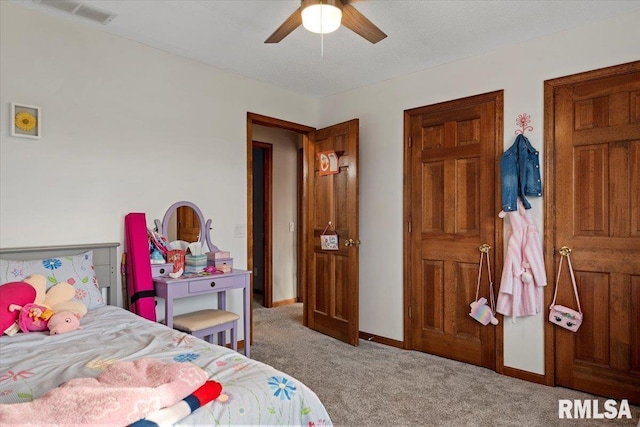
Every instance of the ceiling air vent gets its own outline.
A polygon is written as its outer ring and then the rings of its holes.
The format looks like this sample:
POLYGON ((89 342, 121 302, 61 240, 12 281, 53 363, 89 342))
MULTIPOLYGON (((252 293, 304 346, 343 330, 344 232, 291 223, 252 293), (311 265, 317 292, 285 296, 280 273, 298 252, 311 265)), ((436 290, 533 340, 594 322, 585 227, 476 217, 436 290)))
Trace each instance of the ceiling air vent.
POLYGON ((117 15, 112 13, 106 12, 89 5, 75 1, 69 0, 32 0, 36 3, 59 10, 60 11, 79 16, 105 25, 112 21, 117 15))

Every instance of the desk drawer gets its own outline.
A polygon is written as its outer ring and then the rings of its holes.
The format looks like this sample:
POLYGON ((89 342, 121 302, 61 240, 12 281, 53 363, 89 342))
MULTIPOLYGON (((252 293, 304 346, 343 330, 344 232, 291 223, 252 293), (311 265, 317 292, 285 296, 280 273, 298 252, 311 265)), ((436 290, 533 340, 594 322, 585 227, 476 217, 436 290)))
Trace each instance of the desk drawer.
POLYGON ((163 264, 151 264, 152 277, 156 277, 165 276, 169 273, 173 271, 173 264, 169 263, 165 263, 163 264))
POLYGON ((196 281, 190 281, 188 284, 189 293, 191 294, 205 292, 210 292, 213 290, 221 290, 242 287, 246 278, 242 276, 233 276, 227 277, 214 275, 206 280, 201 279, 196 281))

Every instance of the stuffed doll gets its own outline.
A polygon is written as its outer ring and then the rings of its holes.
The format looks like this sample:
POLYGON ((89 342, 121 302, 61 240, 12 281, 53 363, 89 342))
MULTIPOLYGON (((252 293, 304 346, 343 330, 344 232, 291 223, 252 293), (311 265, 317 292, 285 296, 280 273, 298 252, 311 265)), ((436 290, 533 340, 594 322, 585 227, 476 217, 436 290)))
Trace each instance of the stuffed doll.
POLYGON ((39 275, 28 276, 24 281, 34 287, 36 291, 36 297, 34 302, 22 305, 14 304, 9 305, 9 311, 20 311, 18 318, 18 323, 22 332, 41 331, 49 330, 52 335, 71 331, 79 328, 79 320, 88 310, 83 303, 76 301, 71 301, 75 295, 75 287, 65 282, 58 283, 46 291, 46 277, 39 275), (56 331, 51 331, 53 326, 56 331))
POLYGON ((49 320, 47 325, 50 333, 50 335, 62 334, 63 333, 75 330, 80 328, 80 315, 67 310, 54 313, 49 320))
POLYGON ((0 286, 0 334, 13 335, 20 331, 17 321, 19 316, 19 312, 8 309, 13 305, 22 306, 33 302, 36 297, 36 291, 30 284, 23 282, 12 282, 0 286))

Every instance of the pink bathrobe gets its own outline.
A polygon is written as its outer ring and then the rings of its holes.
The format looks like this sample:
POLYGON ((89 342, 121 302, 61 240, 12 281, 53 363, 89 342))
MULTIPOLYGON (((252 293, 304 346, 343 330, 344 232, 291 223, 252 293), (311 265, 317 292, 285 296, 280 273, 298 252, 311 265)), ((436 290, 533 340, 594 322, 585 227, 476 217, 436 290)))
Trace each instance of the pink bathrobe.
POLYGON ((524 209, 522 202, 518 198, 518 210, 511 212, 500 212, 499 216, 504 219, 505 215, 510 220, 511 228, 508 239, 508 246, 502 274, 500 290, 497 301, 496 311, 506 316, 517 317, 535 315, 541 311, 542 305, 540 287, 546 286, 547 282, 541 243, 537 230, 528 211, 524 209))

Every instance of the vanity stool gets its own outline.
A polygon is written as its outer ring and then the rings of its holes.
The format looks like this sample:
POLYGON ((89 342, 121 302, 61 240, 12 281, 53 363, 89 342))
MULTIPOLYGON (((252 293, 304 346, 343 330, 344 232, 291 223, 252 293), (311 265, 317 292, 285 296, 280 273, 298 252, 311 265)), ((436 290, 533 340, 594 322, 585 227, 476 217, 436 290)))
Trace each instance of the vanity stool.
POLYGON ((226 346, 225 332, 230 329, 231 342, 231 346, 234 351, 237 351, 237 322, 240 317, 236 314, 225 310, 209 309, 198 311, 175 316, 173 320, 173 327, 177 329, 212 343, 212 334, 219 333, 219 345, 226 346))

